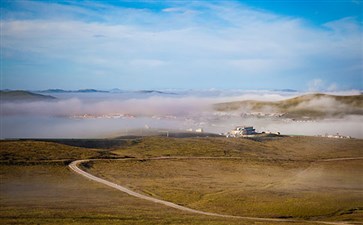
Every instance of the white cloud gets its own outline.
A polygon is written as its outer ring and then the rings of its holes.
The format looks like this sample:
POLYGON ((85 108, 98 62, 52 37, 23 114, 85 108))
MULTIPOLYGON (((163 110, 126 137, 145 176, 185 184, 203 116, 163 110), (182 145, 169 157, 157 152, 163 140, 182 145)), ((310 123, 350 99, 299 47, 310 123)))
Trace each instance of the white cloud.
MULTIPOLYGON (((49 65, 56 65, 60 59, 72 71, 73 78, 80 71, 92 74, 97 70, 114 77, 123 74, 122 80, 131 84, 132 76, 145 76, 160 80, 160 76, 171 75, 182 85, 187 86, 190 77, 199 77, 199 81, 214 76, 216 86, 222 84, 226 75, 237 83, 245 82, 252 75, 256 77, 254 82, 273 87, 278 85, 294 88, 302 85, 295 82, 296 77, 300 77, 303 84, 317 76, 329 83, 349 82, 342 76, 352 76, 356 79, 363 69, 361 63, 363 59, 362 47, 362 37, 361 25, 350 18, 324 24, 328 29, 324 29, 308 26, 301 20, 254 10, 236 3, 227 2, 216 4, 204 2, 195 2, 179 7, 178 5, 163 9, 164 13, 158 13, 143 9, 130 9, 98 4, 98 8, 108 13, 98 13, 94 6, 83 3, 72 5, 50 4, 39 2, 27 2, 21 4, 44 16, 36 19, 14 19, 1 21, 2 38, 1 47, 5 60, 17 60, 21 58, 28 63, 45 62, 49 65), (54 15, 44 12, 47 7, 51 8, 54 15), (270 79, 267 84, 266 79, 270 79)), ((46 65, 43 73, 48 73, 46 65)), ((17 73, 24 72, 13 69, 17 73)), ((63 80, 68 75, 62 75, 63 80)), ((9 74, 7 80, 12 79, 9 74)))
POLYGON ((161 11, 166 12, 176 12, 185 11, 180 8, 166 8, 161 11))
POLYGON ((322 90, 324 83, 322 79, 313 79, 315 80, 310 81, 308 85, 308 90, 311 91, 322 91, 322 90))
MULTIPOLYGON (((337 83, 329 83, 321 79, 314 79, 308 82, 308 91, 312 92, 316 92, 337 93, 341 89, 337 83)), ((350 91, 348 91, 346 92, 350 93, 350 91)), ((357 94, 356 91, 355 93, 357 94)))
POLYGON ((347 18, 343 18, 339 20, 329 22, 323 25, 326 27, 330 29, 336 33, 340 34, 345 33, 359 33, 361 32, 361 28, 359 24, 356 22, 354 18, 348 17, 347 18))
POLYGON ((339 90, 338 87, 339 86, 335 83, 330 84, 327 88, 327 91, 335 91, 339 90))
POLYGON ((167 62, 161 60, 145 59, 137 59, 139 60, 134 60, 130 61, 130 65, 135 66, 142 66, 153 67, 157 67, 162 66, 167 64, 167 62))
POLYGON ((194 14, 199 13, 195 10, 189 10, 184 8, 172 7, 170 8, 166 8, 162 10, 163 12, 170 13, 177 13, 190 14, 194 14))

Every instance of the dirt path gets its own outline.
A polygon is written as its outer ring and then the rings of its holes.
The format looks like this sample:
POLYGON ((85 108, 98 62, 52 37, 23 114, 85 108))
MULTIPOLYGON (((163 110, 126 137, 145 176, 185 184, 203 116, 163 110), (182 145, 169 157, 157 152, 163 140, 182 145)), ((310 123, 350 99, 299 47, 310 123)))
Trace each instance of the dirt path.
MULTIPOLYGON (((313 223, 324 224, 337 225, 350 224, 352 223, 340 222, 316 221, 301 220, 287 219, 269 218, 251 217, 237 216, 221 214, 208 212, 197 210, 182 206, 178 205, 174 203, 162 200, 141 194, 131 190, 125 187, 111 182, 103 179, 81 170, 78 166, 81 163, 91 161, 89 160, 77 160, 72 162, 69 166, 71 170, 89 179, 116 189, 125 193, 132 196, 149 201, 167 206, 176 209, 192 213, 210 216, 213 216, 227 218, 243 219, 247 220, 271 222, 296 222, 313 223)), ((188 159, 188 158, 192 159, 196 159, 199 157, 161 157, 157 158, 152 158, 152 160, 157 160, 179 158, 188 159)), ((200 159, 213 159, 213 157, 200 157, 200 159)), ((350 161, 353 158, 349 158, 350 161)), ((216 158, 221 158, 220 156, 216 158)))
POLYGON ((327 159, 315 161, 318 162, 325 162, 340 161, 355 160, 362 160, 363 158, 363 157, 352 157, 348 158, 337 158, 327 159))

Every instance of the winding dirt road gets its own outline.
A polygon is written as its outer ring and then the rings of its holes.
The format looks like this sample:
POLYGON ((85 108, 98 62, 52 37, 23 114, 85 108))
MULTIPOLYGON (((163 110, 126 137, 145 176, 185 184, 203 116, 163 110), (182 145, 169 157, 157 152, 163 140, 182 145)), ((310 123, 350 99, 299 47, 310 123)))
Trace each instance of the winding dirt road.
MULTIPOLYGON (((162 200, 141 194, 131 190, 123 186, 116 184, 93 175, 84 171, 77 166, 81 163, 92 161, 90 160, 76 160, 69 164, 69 168, 76 173, 96 182, 103 184, 123 192, 129 195, 137 198, 164 205, 169 207, 187 212, 209 216, 228 218, 243 219, 247 220, 271 222, 299 222, 320 224, 341 225, 347 225, 352 223, 340 222, 318 221, 303 220, 285 219, 271 218, 249 217, 229 215, 208 212, 197 210, 182 206, 176 204, 171 202, 162 200)), ((152 160, 157 160, 177 158, 181 158, 185 159, 190 158, 188 157, 159 157, 157 158, 152 158, 152 160)), ((213 159, 213 157, 190 157, 191 159, 205 159, 203 158, 213 159)), ((325 161, 338 161, 345 160, 342 158, 338 159, 330 159, 325 161)), ((356 158, 344 158, 347 160, 351 160, 356 158)), ((218 158, 223 158, 221 157, 215 157, 218 158)), ((100 159, 94 159, 97 160, 102 160, 100 159)), ((237 156, 233 158, 238 158, 237 156)), ((118 158, 114 160, 119 160, 118 158)), ((127 160, 126 158, 122 160, 127 160)))
POLYGON ((328 162, 337 161, 341 161, 356 160, 362 160, 363 158, 363 157, 351 157, 347 158, 338 158, 326 159, 316 161, 318 162, 328 162))

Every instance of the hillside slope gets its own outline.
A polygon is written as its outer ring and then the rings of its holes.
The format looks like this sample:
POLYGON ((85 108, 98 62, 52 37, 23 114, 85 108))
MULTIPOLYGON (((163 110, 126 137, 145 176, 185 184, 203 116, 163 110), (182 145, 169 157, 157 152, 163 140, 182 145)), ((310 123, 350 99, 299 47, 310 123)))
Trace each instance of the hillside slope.
POLYGON ((28 91, 24 91, 18 90, 16 91, 0 91, 0 98, 1 102, 13 102, 11 101, 19 102, 38 101, 49 101, 56 100, 56 98, 52 96, 48 95, 44 95, 33 93, 28 91))
POLYGON ((349 115, 363 115, 363 94, 359 95, 345 96, 339 96, 323 94, 308 94, 285 100, 273 102, 263 101, 257 101, 251 100, 220 103, 214 105, 214 109, 218 111, 227 112, 233 111, 248 112, 278 113, 285 114, 284 116, 291 118, 309 117, 316 118, 330 116, 335 117, 349 115))

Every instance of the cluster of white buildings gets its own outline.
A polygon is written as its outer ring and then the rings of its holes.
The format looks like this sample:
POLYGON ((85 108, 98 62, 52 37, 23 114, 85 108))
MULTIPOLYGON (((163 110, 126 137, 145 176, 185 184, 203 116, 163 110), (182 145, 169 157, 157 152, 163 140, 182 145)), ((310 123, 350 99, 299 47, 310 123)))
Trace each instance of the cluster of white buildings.
POLYGON ((194 130, 191 128, 190 128, 185 131, 190 132, 203 133, 204 132, 203 128, 198 128, 194 130))
POLYGON ((254 126, 237 126, 237 127, 226 134, 226 137, 236 137, 234 138, 241 137, 253 137, 257 135, 269 134, 280 135, 280 132, 276 132, 266 131, 260 132, 262 133, 256 132, 256 130, 252 127, 254 126))
POLYGON ((128 114, 115 114, 97 115, 88 114, 84 114, 82 115, 75 115, 70 117, 73 119, 134 119, 135 117, 135 116, 128 114))
POLYGON ((350 139, 353 137, 349 136, 345 136, 341 135, 338 133, 334 135, 326 134, 321 136, 321 137, 332 138, 336 138, 339 139, 337 138, 344 139, 350 139))
POLYGON ((158 120, 166 119, 169 120, 176 120, 177 118, 176 116, 170 115, 161 116, 159 115, 154 115, 150 118, 158 120))
POLYGON ((241 117, 278 117, 276 118, 282 117, 286 114, 284 113, 271 113, 255 112, 246 112, 241 114, 241 117))
POLYGON ((226 137, 246 137, 257 134, 257 133, 253 127, 254 126, 238 126, 233 130, 232 130, 226 134, 226 137))

